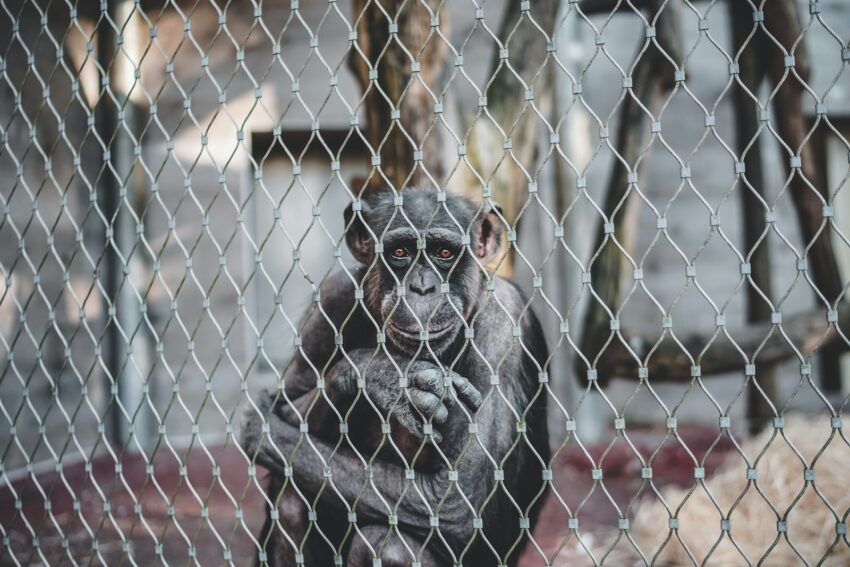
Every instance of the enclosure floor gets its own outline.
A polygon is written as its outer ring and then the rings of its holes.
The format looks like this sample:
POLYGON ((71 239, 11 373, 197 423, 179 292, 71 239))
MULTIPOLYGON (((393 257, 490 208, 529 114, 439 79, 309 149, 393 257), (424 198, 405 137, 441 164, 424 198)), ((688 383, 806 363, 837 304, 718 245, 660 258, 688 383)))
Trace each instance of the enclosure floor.
MULTIPOLYGON (((91 563, 128 564, 127 549, 137 565, 156 560, 155 541, 161 542, 164 559, 171 564, 186 564, 193 543, 198 562, 203 565, 225 564, 224 547, 229 548, 234 565, 251 565, 256 547, 249 534, 259 533, 265 509, 258 487, 248 477, 243 457, 232 444, 204 450, 198 446, 178 453, 187 456, 184 477, 173 453, 160 449, 153 461, 155 484, 147 474, 145 461, 137 454, 127 454, 120 459, 123 483, 115 473, 116 466, 109 454, 94 458, 89 475, 83 463, 65 466, 61 475, 53 470, 0 486, 0 520, 18 561, 25 565, 45 563, 52 565, 71 564, 67 555, 86 565, 92 558, 92 533, 97 533, 99 555, 91 563), (38 532, 38 549, 34 547, 27 522, 38 532), (74 512, 70 487, 80 503, 80 513, 74 512), (54 522, 45 510, 43 492, 49 499, 54 522), (135 511, 136 503, 142 504, 143 522, 135 511), (63 539, 57 525, 68 541, 68 552, 62 548, 63 539), (221 465, 220 477, 214 476, 214 463, 221 465), (23 505, 21 512, 15 509, 16 494, 23 505), (245 512, 238 519, 237 507, 245 512), (109 503, 105 514, 103 500, 109 503)), ((577 517, 582 538, 597 539, 604 533, 616 532, 619 514, 613 503, 630 516, 634 509, 628 504, 653 495, 650 486, 641 479, 641 463, 622 438, 586 447, 604 475, 601 481, 591 479, 594 466, 574 441, 555 454, 553 470, 555 489, 577 517)), ((628 435, 645 459, 660 447, 653 461, 653 483, 657 489, 669 484, 686 485, 693 481, 694 461, 674 438, 665 436, 664 431, 630 430, 628 435)), ((534 536, 541 549, 550 557, 562 546, 575 546, 575 537, 569 537, 568 512, 552 493, 544 505, 534 536)), ((702 458, 718 437, 717 428, 679 427, 679 433, 698 460, 702 458)), ((731 444, 724 436, 708 453, 704 463, 708 476, 716 467, 731 444)), ((525 567, 545 564, 539 552, 528 546, 520 564, 525 567)), ((0 565, 14 565, 7 547, 3 548, 0 565)), ((258 469, 260 479, 266 472, 258 469)))

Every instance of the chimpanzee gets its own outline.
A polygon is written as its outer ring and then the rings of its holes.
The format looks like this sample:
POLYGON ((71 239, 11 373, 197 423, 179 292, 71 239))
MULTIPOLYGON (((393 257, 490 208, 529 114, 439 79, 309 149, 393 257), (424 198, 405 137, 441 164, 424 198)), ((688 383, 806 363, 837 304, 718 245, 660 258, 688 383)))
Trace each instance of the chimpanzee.
POLYGON ((507 280, 489 274, 485 267, 501 252, 503 222, 497 205, 477 206, 462 196, 411 187, 398 195, 386 190, 355 202, 346 209, 347 245, 360 265, 328 276, 300 327, 297 353, 286 370, 278 393, 264 392, 246 417, 241 440, 246 453, 270 471, 267 518, 260 537, 259 564, 371 566, 377 557, 383 567, 399 565, 514 565, 527 541, 549 484, 549 445, 543 385, 548 355, 541 326, 517 288, 507 280))

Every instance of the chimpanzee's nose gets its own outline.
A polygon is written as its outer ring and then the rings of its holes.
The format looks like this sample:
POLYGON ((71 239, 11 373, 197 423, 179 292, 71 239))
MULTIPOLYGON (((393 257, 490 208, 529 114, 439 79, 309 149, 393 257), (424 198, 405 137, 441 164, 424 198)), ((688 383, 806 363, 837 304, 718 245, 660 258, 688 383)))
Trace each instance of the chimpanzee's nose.
POLYGON ((424 296, 434 292, 436 288, 436 279, 432 273, 423 270, 414 275, 411 275, 411 280, 409 286, 411 291, 424 296))

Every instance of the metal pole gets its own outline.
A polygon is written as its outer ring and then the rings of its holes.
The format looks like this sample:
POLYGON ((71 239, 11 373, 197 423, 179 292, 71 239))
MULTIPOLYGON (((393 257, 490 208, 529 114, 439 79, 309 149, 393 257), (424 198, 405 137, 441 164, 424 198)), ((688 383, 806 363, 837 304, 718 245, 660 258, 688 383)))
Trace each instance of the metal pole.
POLYGON ((108 413, 109 437, 115 445, 126 446, 134 434, 141 447, 149 446, 154 437, 153 418, 145 401, 150 402, 151 342, 143 317, 146 310, 143 251, 138 245, 144 233, 141 221, 135 214, 133 205, 144 186, 136 181, 135 170, 136 153, 141 143, 138 137, 137 104, 130 96, 134 89, 138 91, 136 72, 141 51, 141 36, 138 18, 134 16, 135 3, 129 0, 120 0, 107 3, 98 28, 98 59, 102 69, 101 96, 98 106, 99 132, 106 146, 100 178, 99 203, 107 222, 104 245, 104 265, 101 273, 108 296, 107 322, 105 330, 107 378, 109 395, 108 413))

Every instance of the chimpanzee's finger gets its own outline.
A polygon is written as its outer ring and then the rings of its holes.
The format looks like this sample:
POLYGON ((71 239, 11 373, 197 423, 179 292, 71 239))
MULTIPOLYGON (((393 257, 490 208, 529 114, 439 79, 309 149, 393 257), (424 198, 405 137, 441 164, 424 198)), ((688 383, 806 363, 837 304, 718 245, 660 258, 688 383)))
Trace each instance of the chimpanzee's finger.
MULTIPOLYGON (((426 439, 422 421, 415 413, 408 404, 406 404, 394 411, 394 415, 399 424, 414 436, 419 441, 426 439)), ((436 444, 442 442, 442 434, 437 430, 432 428, 432 432, 431 436, 436 444)))
POLYGON ((439 397, 429 392, 415 389, 409 391, 412 405, 419 411, 426 420, 431 419, 437 423, 444 423, 448 416, 448 410, 439 397))
POLYGON ((420 440, 424 439, 424 433, 422 427, 421 419, 418 418, 407 404, 403 404, 393 410, 393 415, 398 423, 411 434, 416 438, 420 440))
POLYGON ((454 402, 453 397, 447 392, 446 388, 451 385, 452 381, 450 375, 448 378, 448 384, 444 372, 435 366, 416 372, 412 377, 412 382, 415 388, 429 392, 438 397, 447 407, 451 407, 454 402))
POLYGON ((421 390, 427 391, 439 396, 442 393, 443 383, 442 373, 437 367, 422 369, 415 372, 411 373, 411 382, 414 387, 421 390))
POLYGON ((268 389, 262 389, 257 396, 256 404, 261 415, 265 416, 269 416, 275 401, 274 396, 268 389))
POLYGON ((478 389, 466 378, 456 373, 452 373, 452 382, 457 393, 459 400, 472 410, 475 411, 481 406, 483 398, 478 389))

